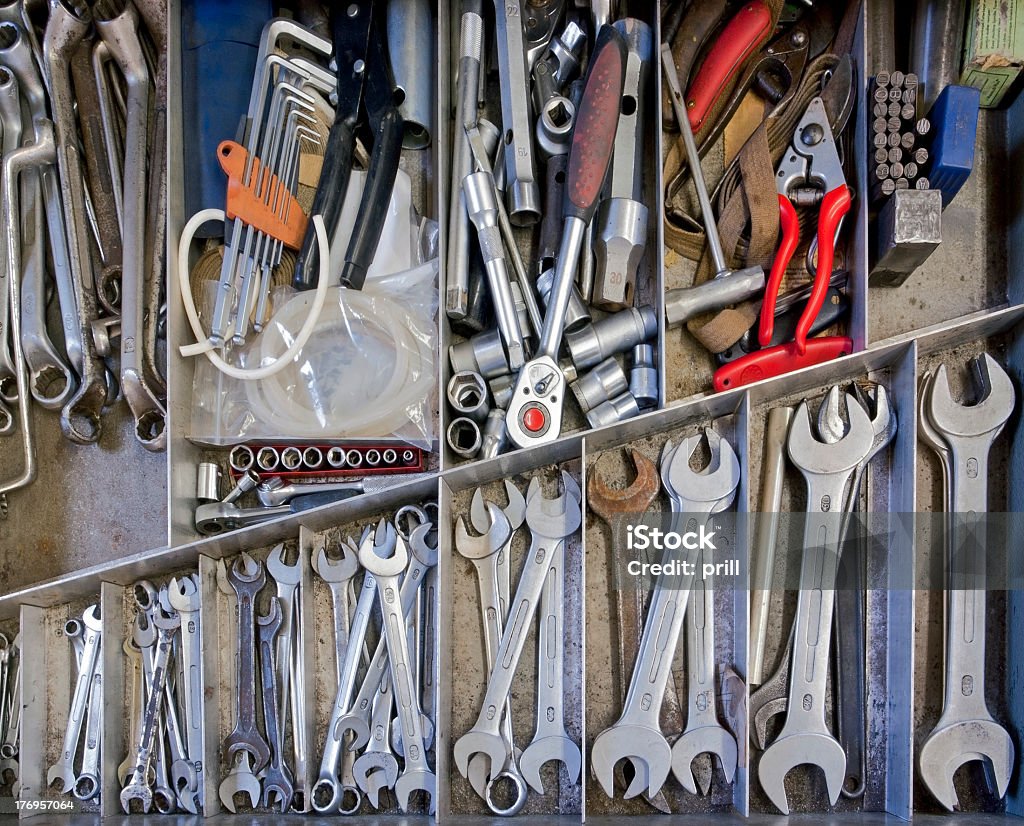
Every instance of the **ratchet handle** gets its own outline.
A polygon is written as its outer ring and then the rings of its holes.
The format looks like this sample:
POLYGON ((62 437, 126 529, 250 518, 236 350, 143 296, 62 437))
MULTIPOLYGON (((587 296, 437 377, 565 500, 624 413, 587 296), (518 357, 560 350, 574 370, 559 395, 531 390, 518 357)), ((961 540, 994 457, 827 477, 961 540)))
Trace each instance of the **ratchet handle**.
POLYGON ((770 345, 774 332, 775 311, 777 298, 785 272, 799 243, 799 226, 797 214, 792 203, 785 194, 778 194, 780 213, 780 224, 782 232, 782 239, 774 260, 765 289, 761 311, 758 338, 761 347, 766 347, 770 345))
POLYGON ((373 260, 390 206, 392 192, 399 164, 404 133, 404 121, 396 107, 389 105, 383 112, 375 130, 373 149, 354 228, 349 243, 341 278, 342 285, 359 290, 363 285, 369 267, 373 260))
POLYGON ((744 5, 728 23, 713 43, 690 85, 686 100, 686 105, 692 130, 697 135, 705 124, 717 101, 727 95, 740 70, 753 53, 766 41, 773 31, 772 14, 765 2, 752 2, 744 5))
POLYGON ((810 297, 797 325, 795 336, 795 344, 800 355, 804 355, 807 344, 807 337, 814 322, 822 307, 829 285, 833 266, 836 236, 840 223, 851 207, 851 197, 847 187, 844 183, 825 194, 821 205, 818 223, 818 238, 817 269, 810 297))
MULTIPOLYGON (((355 120, 339 116, 333 123, 329 133, 320 176, 310 215, 322 215, 328 238, 333 238, 340 216, 353 164, 353 155, 355 147, 355 120)), ((310 220, 295 265, 292 284, 296 290, 308 290, 317 287, 319 273, 319 252, 315 230, 310 220)))
POLYGON ((799 352, 793 342, 756 351, 719 368, 714 374, 714 390, 719 392, 751 384, 758 381, 822 363, 850 354, 853 350, 853 340, 846 337, 821 337, 807 340, 803 354, 799 352))
POLYGON ((613 26, 604 25, 599 33, 577 114, 568 161, 565 195, 564 217, 576 217, 588 224, 595 213, 600 193, 609 169, 619 117, 624 81, 627 48, 624 38, 613 26))

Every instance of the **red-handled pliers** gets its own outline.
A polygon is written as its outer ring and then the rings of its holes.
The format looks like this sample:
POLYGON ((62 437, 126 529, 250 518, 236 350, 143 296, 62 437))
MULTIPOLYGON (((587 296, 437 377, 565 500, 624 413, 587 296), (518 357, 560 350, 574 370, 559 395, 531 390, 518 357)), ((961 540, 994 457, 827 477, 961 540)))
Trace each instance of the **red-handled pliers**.
POLYGON ((835 241, 843 218, 851 207, 851 198, 823 101, 816 97, 810 103, 795 130, 793 139, 778 167, 776 177, 782 237, 765 289, 758 332, 759 342, 762 348, 720 368, 715 374, 714 383, 717 392, 837 358, 852 352, 852 340, 844 337, 807 338, 826 296, 833 268, 835 241), (774 332, 775 305, 783 277, 799 242, 799 225, 794 203, 816 202, 820 198, 817 240, 817 269, 810 296, 797 325, 794 341, 768 348, 774 332))

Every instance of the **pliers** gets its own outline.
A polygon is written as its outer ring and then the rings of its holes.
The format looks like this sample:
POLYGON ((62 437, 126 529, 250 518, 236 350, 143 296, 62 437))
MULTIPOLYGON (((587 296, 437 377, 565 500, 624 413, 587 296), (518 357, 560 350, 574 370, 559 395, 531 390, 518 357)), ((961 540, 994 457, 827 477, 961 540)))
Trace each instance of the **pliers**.
MULTIPOLYGON (((341 284, 359 290, 373 259, 387 213, 400 158, 404 125, 395 103, 395 86, 384 42, 383 26, 377 21, 381 13, 375 0, 354 0, 333 5, 332 12, 334 58, 337 68, 337 104, 334 121, 329 134, 322 170, 310 215, 322 214, 330 238, 334 233, 339 221, 353 163, 356 134, 365 123, 373 146, 361 200, 341 275, 341 284)), ((316 288, 318 276, 318 249, 310 221, 294 270, 293 286, 299 290, 316 288)))
POLYGON ((824 337, 808 339, 809 332, 822 307, 832 274, 836 238, 843 218, 850 209, 851 197, 823 100, 818 96, 811 101, 796 128, 790 145, 777 168, 776 177, 782 237, 765 289, 757 338, 763 348, 722 367, 714 374, 715 391, 724 390, 827 361, 852 352, 853 341, 847 337, 824 337), (794 341, 769 348, 774 330, 776 301, 783 278, 799 242, 799 225, 795 205, 809 205, 820 203, 817 238, 817 268, 810 295, 796 327, 794 341))

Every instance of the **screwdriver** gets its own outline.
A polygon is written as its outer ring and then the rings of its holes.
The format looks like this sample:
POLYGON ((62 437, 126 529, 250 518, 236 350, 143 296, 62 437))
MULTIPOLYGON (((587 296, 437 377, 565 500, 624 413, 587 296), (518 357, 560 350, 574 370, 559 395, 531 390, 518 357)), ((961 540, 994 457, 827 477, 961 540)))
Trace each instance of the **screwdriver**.
POLYGON ((624 81, 627 48, 624 39, 614 27, 605 25, 601 28, 591 61, 573 133, 565 181, 564 223, 555 272, 538 348, 534 358, 520 371, 506 417, 510 439, 519 448, 555 440, 560 432, 565 379, 556 361, 564 330, 565 318, 584 234, 596 210, 600 193, 610 166, 624 81))

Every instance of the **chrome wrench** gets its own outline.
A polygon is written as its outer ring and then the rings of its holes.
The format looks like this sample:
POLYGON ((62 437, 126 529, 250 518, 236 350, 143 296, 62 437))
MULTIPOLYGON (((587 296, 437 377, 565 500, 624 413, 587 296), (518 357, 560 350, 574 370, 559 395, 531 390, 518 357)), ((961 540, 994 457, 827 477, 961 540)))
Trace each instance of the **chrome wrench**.
POLYGON ((47 774, 47 786, 51 786, 55 780, 60 780, 62 784, 61 792, 70 793, 77 785, 74 760, 87 708, 88 697, 100 650, 102 627, 97 604, 86 609, 82 616, 83 634, 83 647, 80 667, 72 698, 68 721, 60 758, 57 763, 50 767, 47 774))

